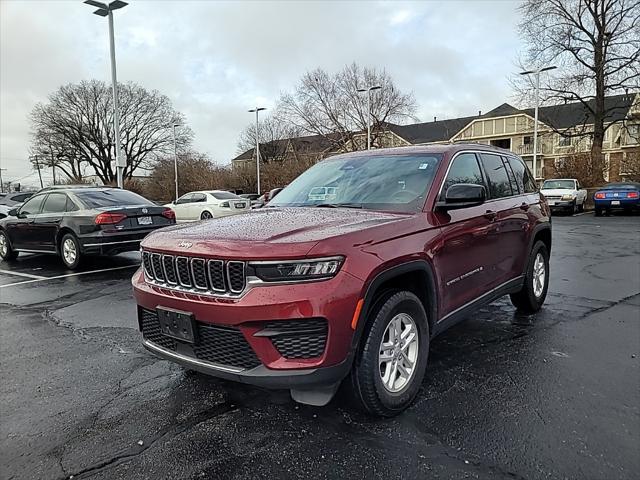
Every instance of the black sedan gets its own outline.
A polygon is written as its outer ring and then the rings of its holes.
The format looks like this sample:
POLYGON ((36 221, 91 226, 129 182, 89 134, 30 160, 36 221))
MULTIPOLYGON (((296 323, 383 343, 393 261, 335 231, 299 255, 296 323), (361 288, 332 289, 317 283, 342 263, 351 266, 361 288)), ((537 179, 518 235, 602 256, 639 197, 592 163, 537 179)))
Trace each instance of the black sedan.
POLYGON ((112 254, 139 249, 140 242, 149 232, 175 223, 175 213, 169 208, 158 206, 141 196, 126 190, 106 187, 76 188, 71 187, 40 191, 18 208, 11 211, 8 217, 0 220, 0 257, 6 261, 14 260, 20 252, 47 253, 60 255, 65 265, 72 270, 78 266, 83 256, 93 254, 112 254))

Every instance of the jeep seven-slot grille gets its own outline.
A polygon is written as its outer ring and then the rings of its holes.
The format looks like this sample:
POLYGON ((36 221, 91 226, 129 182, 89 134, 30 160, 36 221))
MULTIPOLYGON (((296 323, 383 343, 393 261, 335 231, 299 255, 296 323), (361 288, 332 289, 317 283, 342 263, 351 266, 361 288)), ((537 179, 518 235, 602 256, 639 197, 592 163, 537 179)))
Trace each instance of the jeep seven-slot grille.
POLYGON ((204 292, 215 294, 226 294, 237 295, 243 292, 246 285, 245 262, 235 261, 209 260, 202 258, 178 256, 148 252, 144 251, 142 255, 143 266, 146 276, 157 284, 175 289, 204 292))
MULTIPOLYGON (((185 354, 184 348, 193 352, 189 356, 205 361, 236 368, 249 369, 259 366, 261 363, 245 339, 243 334, 237 327, 221 325, 211 325, 195 321, 196 342, 192 345, 184 343, 180 353, 185 354)), ((182 343, 161 333, 157 312, 140 307, 139 310, 140 326, 143 336, 147 341, 172 351, 178 350, 177 344, 182 343)))

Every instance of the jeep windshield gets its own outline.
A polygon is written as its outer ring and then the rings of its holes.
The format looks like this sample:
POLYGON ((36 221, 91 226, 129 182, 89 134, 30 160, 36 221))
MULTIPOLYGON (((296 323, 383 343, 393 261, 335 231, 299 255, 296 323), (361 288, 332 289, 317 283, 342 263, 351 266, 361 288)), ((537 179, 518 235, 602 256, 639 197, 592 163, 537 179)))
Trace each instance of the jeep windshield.
POLYGON ((438 165, 442 157, 441 153, 425 155, 396 155, 346 156, 322 161, 306 171, 279 193, 269 206, 284 207, 339 207, 408 212, 416 212, 422 209, 438 165))
POLYGON ((568 189, 572 190, 575 189, 575 182, 572 180, 546 180, 543 184, 542 189, 568 189))

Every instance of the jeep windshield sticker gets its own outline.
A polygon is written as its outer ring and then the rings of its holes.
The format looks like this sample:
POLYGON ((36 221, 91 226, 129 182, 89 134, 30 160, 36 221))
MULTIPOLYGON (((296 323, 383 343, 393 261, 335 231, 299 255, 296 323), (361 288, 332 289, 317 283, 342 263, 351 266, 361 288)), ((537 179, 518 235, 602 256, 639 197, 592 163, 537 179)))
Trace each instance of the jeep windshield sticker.
POLYGON ((470 276, 480 272, 483 271, 483 267, 481 266, 475 269, 461 275, 447 282, 446 285, 449 286, 452 284, 456 283, 470 276))

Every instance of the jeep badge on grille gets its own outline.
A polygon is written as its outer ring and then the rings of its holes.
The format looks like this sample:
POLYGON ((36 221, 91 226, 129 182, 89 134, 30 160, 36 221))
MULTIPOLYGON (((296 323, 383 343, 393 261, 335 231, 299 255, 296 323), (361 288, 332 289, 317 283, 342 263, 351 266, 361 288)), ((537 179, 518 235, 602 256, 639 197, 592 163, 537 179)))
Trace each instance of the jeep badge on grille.
POLYGON ((187 249, 192 247, 194 245, 190 242, 182 241, 177 244, 177 247, 187 249))

